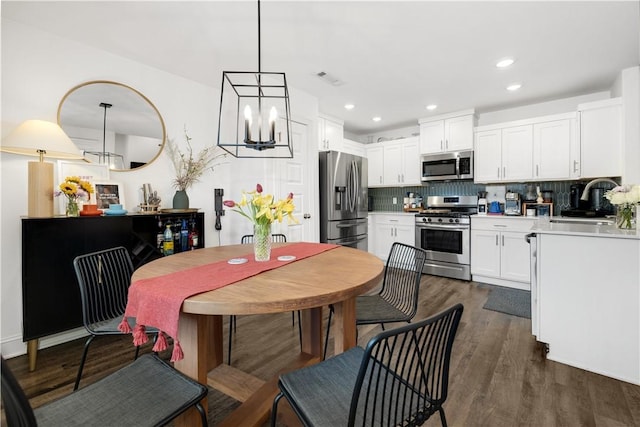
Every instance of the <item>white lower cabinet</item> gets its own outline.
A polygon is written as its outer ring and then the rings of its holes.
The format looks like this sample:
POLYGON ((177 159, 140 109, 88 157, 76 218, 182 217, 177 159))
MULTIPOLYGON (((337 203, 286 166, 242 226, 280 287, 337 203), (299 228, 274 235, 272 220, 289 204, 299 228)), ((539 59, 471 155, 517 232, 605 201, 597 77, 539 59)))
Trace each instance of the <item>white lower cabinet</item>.
POLYGON ((387 213, 383 214, 376 214, 370 215, 374 232, 369 234, 370 241, 370 245, 373 244, 373 253, 381 259, 386 261, 393 243, 398 242, 404 243, 413 246, 415 243, 415 215, 406 213, 387 213))
POLYGON ((473 216, 471 223, 471 273, 474 281, 521 289, 530 290, 530 249, 525 237, 528 233, 535 220, 521 217, 491 217, 473 216))

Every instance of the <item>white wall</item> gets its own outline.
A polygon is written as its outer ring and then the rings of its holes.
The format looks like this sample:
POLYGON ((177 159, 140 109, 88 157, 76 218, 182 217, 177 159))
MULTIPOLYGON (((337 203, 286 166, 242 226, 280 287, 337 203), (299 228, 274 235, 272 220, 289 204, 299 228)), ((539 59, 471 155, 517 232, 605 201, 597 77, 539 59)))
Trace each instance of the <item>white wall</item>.
MULTIPOLYGON (((219 89, 206 86, 88 46, 72 41, 2 18, 2 56, 1 133, 3 138, 20 123, 28 119, 41 119, 55 122, 59 102, 69 89, 81 83, 93 80, 111 80, 131 86, 141 92, 157 107, 165 122, 168 137, 173 138, 184 148, 183 127, 187 126, 195 153, 206 146, 216 145, 219 95, 219 89)), ((1 167, 0 250, 0 342, 2 354, 7 357, 24 353, 27 349, 22 340, 20 217, 27 213, 27 157, 2 153, 0 157, 1 167)), ((213 217, 214 203, 213 188, 224 188, 226 198, 235 198, 241 189, 251 189, 258 182, 267 182, 270 162, 253 159, 235 159, 228 156, 218 158, 213 167, 188 191, 191 206, 200 208, 205 214, 205 240, 207 247, 230 242, 231 229, 248 225, 239 216, 226 214, 222 233, 215 231, 213 217)), ((127 208, 131 210, 141 201, 140 188, 143 183, 151 183, 162 199, 164 207, 170 207, 174 190, 170 184, 175 171, 168 157, 164 152, 156 161, 144 168, 129 172, 111 172, 111 179, 124 184, 127 208)), ((293 118, 308 123, 310 135, 317 135, 317 99, 290 87, 293 118)), ((70 334, 41 340, 41 347, 67 340, 70 334)), ((56 242, 50 242, 53 251, 56 242)))
POLYGON ((620 92, 618 96, 622 96, 623 108, 623 175, 625 184, 636 184, 640 183, 640 78, 640 66, 623 69, 618 80, 620 83, 620 92))

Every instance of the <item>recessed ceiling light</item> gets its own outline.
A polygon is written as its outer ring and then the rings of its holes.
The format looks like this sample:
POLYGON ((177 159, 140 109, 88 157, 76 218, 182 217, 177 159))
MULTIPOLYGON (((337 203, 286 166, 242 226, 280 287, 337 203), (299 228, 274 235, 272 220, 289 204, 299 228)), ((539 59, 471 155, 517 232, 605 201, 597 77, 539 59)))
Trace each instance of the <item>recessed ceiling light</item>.
POLYGON ((344 107, 345 109, 350 110, 354 109, 355 107, 355 105, 353 104, 345 104, 344 107))
POLYGON ((426 106, 426 109, 432 111, 436 109, 437 107, 437 105, 435 104, 431 104, 426 106))
POLYGON ((378 116, 374 117, 371 119, 375 122, 378 122, 382 120, 382 118, 378 116))
POLYGON ((504 58, 496 63, 496 67, 499 68, 505 68, 511 66, 515 61, 511 58, 504 58))
POLYGON ((519 90, 522 86, 522 84, 518 83, 514 83, 510 85, 505 88, 510 91, 515 91, 519 90))

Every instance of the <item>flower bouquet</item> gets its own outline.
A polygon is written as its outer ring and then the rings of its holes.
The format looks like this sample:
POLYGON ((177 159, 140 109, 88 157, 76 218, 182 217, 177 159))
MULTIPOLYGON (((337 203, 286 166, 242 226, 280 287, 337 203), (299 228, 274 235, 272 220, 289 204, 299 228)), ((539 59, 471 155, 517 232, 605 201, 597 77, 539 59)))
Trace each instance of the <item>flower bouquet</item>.
POLYGON ((263 189, 261 185, 257 183, 256 190, 249 192, 242 192, 242 199, 237 203, 232 200, 228 200, 224 201, 224 205, 231 208, 251 221, 254 226, 254 253, 256 261, 267 261, 270 259, 271 242, 271 225, 275 219, 280 223, 286 217, 289 224, 298 222, 293 215, 295 207, 293 203, 293 194, 291 193, 284 199, 276 201, 273 195, 263 194, 263 189))
POLYGON ((79 216, 79 211, 78 200, 89 200, 90 196, 94 191, 94 189, 90 182, 84 180, 77 176, 72 176, 70 177, 66 177, 64 182, 59 185, 59 191, 55 192, 55 196, 64 195, 67 199, 66 215, 70 217, 75 217, 79 216))
POLYGON ((638 203, 640 203, 640 185, 634 185, 632 186, 618 186, 610 190, 605 193, 605 198, 609 200, 611 204, 616 206, 616 224, 618 228, 627 229, 635 229, 636 225, 636 211, 638 203))

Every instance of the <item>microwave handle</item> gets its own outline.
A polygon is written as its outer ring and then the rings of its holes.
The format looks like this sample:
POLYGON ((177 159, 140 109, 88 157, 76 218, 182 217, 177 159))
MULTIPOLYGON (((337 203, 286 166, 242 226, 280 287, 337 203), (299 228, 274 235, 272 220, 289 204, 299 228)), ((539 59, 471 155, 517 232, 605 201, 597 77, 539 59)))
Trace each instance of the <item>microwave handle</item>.
POLYGON ((456 174, 459 179, 461 174, 460 169, 460 156, 456 156, 456 174))

